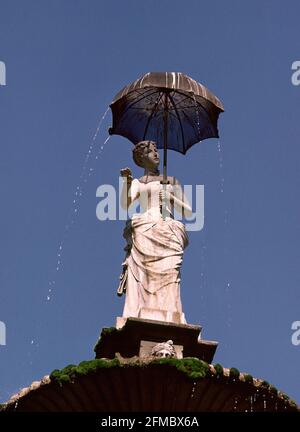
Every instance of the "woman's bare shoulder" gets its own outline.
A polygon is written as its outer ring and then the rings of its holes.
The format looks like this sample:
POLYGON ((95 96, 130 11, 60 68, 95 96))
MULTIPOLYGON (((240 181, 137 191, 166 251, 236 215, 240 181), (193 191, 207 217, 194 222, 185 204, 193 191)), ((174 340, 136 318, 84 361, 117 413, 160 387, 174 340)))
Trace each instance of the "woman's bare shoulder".
POLYGON ((160 181, 162 180, 162 176, 143 176, 139 178, 139 182, 142 183, 146 184, 152 182, 156 181, 160 181))
POLYGON ((172 176, 173 181, 172 182, 173 185, 181 185, 181 184, 178 179, 174 176, 173 178, 172 176))
MULTIPOLYGON (((141 183, 147 183, 155 181, 161 181, 159 182, 163 183, 163 175, 158 175, 160 176, 150 176, 152 177, 144 176, 141 177, 137 180, 141 183)), ((173 185, 180 185, 180 183, 176 177, 172 176, 167 176, 167 183, 173 185)))

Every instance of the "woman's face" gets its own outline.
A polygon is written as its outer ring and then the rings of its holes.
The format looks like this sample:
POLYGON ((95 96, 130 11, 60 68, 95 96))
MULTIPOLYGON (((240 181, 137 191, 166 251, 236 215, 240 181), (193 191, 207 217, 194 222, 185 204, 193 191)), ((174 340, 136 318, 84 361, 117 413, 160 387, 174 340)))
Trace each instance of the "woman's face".
POLYGON ((159 165, 160 161, 159 154, 157 150, 156 145, 151 143, 145 151, 143 157, 143 166, 148 169, 152 169, 156 170, 159 165))

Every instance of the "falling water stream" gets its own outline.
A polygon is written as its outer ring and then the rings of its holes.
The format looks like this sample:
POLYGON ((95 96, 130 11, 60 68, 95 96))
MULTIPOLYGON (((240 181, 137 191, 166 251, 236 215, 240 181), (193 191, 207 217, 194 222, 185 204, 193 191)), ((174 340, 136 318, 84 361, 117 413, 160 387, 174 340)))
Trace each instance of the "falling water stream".
MULTIPOLYGON (((206 291, 206 259, 207 249, 205 235, 205 229, 202 233, 203 241, 201 248, 200 257, 201 266, 200 275, 200 292, 202 293, 200 297, 200 319, 205 321, 207 308, 206 297, 205 293, 206 291)), ((199 111, 199 107, 196 100, 195 95, 193 95, 193 98, 195 106, 196 118, 196 122, 198 138, 201 137, 201 125, 199 111)))
MULTIPOLYGON (((56 263, 52 272, 52 276, 48 282, 47 292, 45 296, 45 300, 46 304, 49 304, 53 298, 58 275, 62 268, 63 260, 64 247, 69 235, 71 227, 74 226, 75 222, 78 217, 79 211, 85 188, 90 178, 95 171, 95 166, 97 161, 100 157, 106 145, 109 140, 110 136, 107 137, 101 146, 97 150, 97 140, 101 126, 109 110, 109 106, 100 119, 83 163, 78 183, 75 188, 73 195, 72 202, 69 210, 61 239, 59 243, 56 255, 56 263)), ((39 343, 36 337, 30 340, 30 346, 28 354, 29 364, 32 365, 33 361, 33 351, 36 351, 39 347, 39 343)))
POLYGON ((68 213, 67 219, 59 246, 58 245, 56 264, 53 272, 53 276, 48 283, 48 291, 46 297, 46 301, 49 302, 53 297, 57 276, 62 267, 62 261, 65 243, 67 239, 70 229, 74 224, 79 212, 81 202, 86 184, 91 176, 95 172, 95 167, 90 166, 97 160, 98 160, 102 152, 110 137, 109 135, 93 157, 93 155, 96 145, 96 141, 102 124, 108 112, 109 108, 107 109, 100 119, 83 163, 78 184, 76 185, 70 209, 68 213))
MULTIPOLYGON (((201 249, 201 253, 200 257, 201 263, 200 284, 203 294, 201 298, 202 320, 205 316, 205 294, 206 290, 205 277, 205 261, 207 249, 205 239, 204 237, 203 247, 202 245, 201 249)), ((224 176, 224 169, 223 152, 220 139, 218 139, 217 144, 217 155, 219 168, 220 184, 220 193, 224 194, 225 179, 224 176)), ((230 328, 232 323, 231 312, 231 308, 230 293, 231 283, 227 281, 225 284, 225 300, 224 304, 227 303, 227 327, 230 328)), ((195 123, 197 128, 198 139, 201 135, 201 124, 200 120, 199 107, 196 100, 195 95, 193 95, 194 105, 195 105, 196 119, 195 123)), ((223 220, 224 224, 224 233, 227 227, 229 216, 228 211, 225 207, 223 220)), ((225 252, 227 251, 227 247, 225 245, 225 252)), ((204 235, 204 232, 201 234, 204 235)))
POLYGON ((221 141, 222 140, 218 139, 217 146, 218 153, 219 165, 221 176, 220 192, 223 193, 224 193, 224 185, 225 181, 223 171, 223 157, 222 150, 221 141))
MULTIPOLYGON (((224 304, 226 304, 226 314, 227 316, 226 323, 228 330, 232 327, 232 315, 231 292, 231 282, 227 281, 225 284, 225 288, 223 293, 224 297, 224 304)), ((220 194, 224 195, 225 188, 224 165, 223 150, 220 139, 218 139, 217 144, 217 151, 219 168, 220 176, 220 194)), ((224 255, 228 254, 228 238, 227 238, 229 219, 229 213, 225 202, 223 198, 224 205, 223 203, 223 208, 224 214, 223 212, 224 235, 224 255)), ((229 348, 228 344, 225 343, 226 348, 229 348)))

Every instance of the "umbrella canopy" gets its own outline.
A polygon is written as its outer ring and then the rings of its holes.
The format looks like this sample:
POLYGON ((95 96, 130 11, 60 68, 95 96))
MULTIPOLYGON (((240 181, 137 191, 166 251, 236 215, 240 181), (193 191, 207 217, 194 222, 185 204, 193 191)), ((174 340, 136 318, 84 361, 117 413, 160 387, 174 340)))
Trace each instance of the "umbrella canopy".
POLYGON ((218 132, 217 123, 219 115, 224 109, 220 100, 201 84, 182 73, 174 72, 152 72, 144 75, 132 83, 123 88, 115 97, 110 105, 113 116, 113 124, 109 134, 116 134, 126 137, 134 144, 144 140, 152 140, 156 142, 158 148, 171 149, 185 154, 192 145, 207 138, 218 138, 218 132))

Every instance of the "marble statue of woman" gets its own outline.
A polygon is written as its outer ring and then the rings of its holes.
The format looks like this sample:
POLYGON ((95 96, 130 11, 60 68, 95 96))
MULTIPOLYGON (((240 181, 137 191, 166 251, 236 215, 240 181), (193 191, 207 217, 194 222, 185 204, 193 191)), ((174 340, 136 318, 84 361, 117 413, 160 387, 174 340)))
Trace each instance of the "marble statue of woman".
POLYGON ((163 178, 158 169, 160 159, 155 142, 151 141, 141 141, 133 148, 133 159, 137 165, 144 168, 144 175, 139 179, 133 179, 129 168, 122 169, 123 187, 121 195, 121 205, 125 210, 138 199, 141 209, 140 213, 135 213, 127 223, 124 232, 124 236, 127 241, 127 255, 123 267, 118 294, 126 293, 123 317, 134 317, 186 324, 180 297, 180 268, 183 257, 183 252, 188 243, 188 239, 184 224, 173 217, 174 208, 184 216, 189 216, 192 211, 176 178, 169 176, 166 188, 162 183, 163 178), (162 203, 164 199, 166 203, 166 216, 162 218, 162 203))

